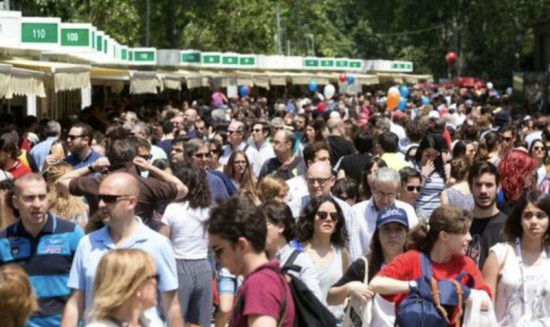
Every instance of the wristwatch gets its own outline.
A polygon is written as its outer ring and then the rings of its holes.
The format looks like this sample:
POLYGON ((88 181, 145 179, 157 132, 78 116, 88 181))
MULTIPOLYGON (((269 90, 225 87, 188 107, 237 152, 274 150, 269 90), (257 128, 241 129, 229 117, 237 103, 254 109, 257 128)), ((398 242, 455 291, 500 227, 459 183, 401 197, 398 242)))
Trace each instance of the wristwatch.
POLYGON ((409 280, 408 286, 409 284, 409 292, 412 293, 417 291, 418 287, 418 285, 416 281, 414 280, 410 281, 409 280))

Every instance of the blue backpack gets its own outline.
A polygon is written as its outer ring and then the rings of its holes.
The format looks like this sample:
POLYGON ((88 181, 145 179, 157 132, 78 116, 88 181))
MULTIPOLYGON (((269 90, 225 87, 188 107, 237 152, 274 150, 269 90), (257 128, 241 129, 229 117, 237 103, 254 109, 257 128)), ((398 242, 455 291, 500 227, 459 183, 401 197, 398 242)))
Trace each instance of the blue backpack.
POLYGON ((404 327, 427 327, 460 326, 460 320, 463 312, 462 308, 464 299, 468 298, 470 289, 473 285, 473 279, 470 274, 463 272, 458 275, 456 279, 448 280, 436 280, 432 275, 432 267, 429 257, 421 251, 420 256, 422 277, 417 280, 418 284, 416 291, 412 292, 401 302, 396 314, 395 326, 404 327), (452 312, 458 306, 458 313, 451 322, 447 311, 452 312), (464 287, 460 282, 464 276, 468 276, 468 287, 464 287))

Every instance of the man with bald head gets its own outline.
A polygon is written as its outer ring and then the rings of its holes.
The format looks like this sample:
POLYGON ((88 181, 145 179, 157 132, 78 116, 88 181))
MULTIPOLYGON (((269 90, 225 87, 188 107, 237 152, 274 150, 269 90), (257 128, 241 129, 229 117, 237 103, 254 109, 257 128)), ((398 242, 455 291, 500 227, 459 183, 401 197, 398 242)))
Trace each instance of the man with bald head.
POLYGON ((331 165, 334 167, 341 157, 355 153, 355 149, 353 143, 345 138, 344 139, 345 132, 345 128, 344 121, 339 117, 331 117, 327 122, 327 127, 330 134, 327 138, 327 142, 329 146, 330 150, 331 158, 331 165))
MULTIPOLYGON (((123 172, 115 172, 106 176, 101 182, 97 196, 99 200, 99 213, 106 226, 89 234, 83 238, 78 247, 70 273, 68 285, 73 291, 66 305, 61 326, 66 327, 73 327, 78 325, 78 321, 83 318, 83 314, 90 306, 92 302, 93 285, 97 267, 102 256, 111 249, 120 248, 140 249, 146 251, 154 258, 158 276, 157 284, 160 295, 162 309, 168 326, 184 326, 177 294, 178 283, 175 259, 171 245, 168 239, 147 227, 135 214, 136 207, 140 191, 139 182, 134 175, 123 172)), ((158 322, 159 318, 155 307, 145 312, 147 318, 158 322)))
POLYGON ((266 161, 263 165, 260 171, 259 177, 262 178, 266 176, 272 176, 281 178, 287 180, 300 175, 304 173, 306 169, 305 165, 302 159, 297 156, 293 156, 294 135, 291 131, 282 129, 276 132, 272 140, 273 148, 276 156, 266 161))
POLYGON ((351 217, 351 208, 348 203, 338 198, 331 193, 331 189, 335 182, 335 178, 332 172, 332 168, 328 161, 318 161, 311 164, 308 169, 306 176, 307 185, 309 194, 302 197, 299 208, 294 208, 293 213, 301 213, 302 209, 307 206, 312 197, 317 197, 326 195, 330 195, 338 204, 342 211, 350 238, 348 245, 348 251, 351 259, 354 260, 361 257, 361 249, 359 241, 351 231, 354 230, 354 223, 351 217))
POLYGON ((227 129, 227 140, 228 144, 224 146, 223 150, 223 154, 219 160, 220 164, 225 165, 233 151, 240 150, 245 152, 250 162, 256 162, 256 154, 253 148, 246 143, 246 126, 243 122, 234 120, 229 125, 227 129))

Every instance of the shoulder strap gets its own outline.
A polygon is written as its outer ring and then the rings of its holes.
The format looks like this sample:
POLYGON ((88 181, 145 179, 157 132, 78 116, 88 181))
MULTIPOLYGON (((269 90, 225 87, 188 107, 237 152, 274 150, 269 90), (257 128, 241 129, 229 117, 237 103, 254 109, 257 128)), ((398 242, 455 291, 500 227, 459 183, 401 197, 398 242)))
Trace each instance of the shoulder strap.
POLYGON ((506 250, 504 258, 502 262, 499 266, 498 275, 501 275, 502 271, 508 257, 510 251, 510 247, 508 243, 506 243, 506 250))
POLYGON ((363 282, 366 286, 368 284, 369 272, 369 264, 367 259, 363 256, 362 259, 364 261, 365 267, 365 273, 363 282))
POLYGON ((341 250, 342 262, 342 273, 344 274, 347 270, 349 266, 349 255, 344 246, 341 250))
POLYGON ((428 256, 423 252, 419 252, 421 264, 421 272, 422 276, 425 276, 429 278, 427 279, 432 279, 432 268, 430 260, 428 256))
POLYGON ((297 257, 300 253, 299 251, 295 250, 293 250, 293 251, 288 259, 281 269, 281 271, 283 274, 290 270, 298 271, 298 273, 301 269, 302 268, 294 264, 294 263, 297 257))
MULTIPOLYGON (((430 278, 431 283, 432 293, 434 305, 441 316, 446 320, 448 326, 450 323, 447 312, 443 306, 441 305, 440 298, 440 293, 436 279, 432 277, 433 278, 430 278)), ((461 293, 461 289, 462 288, 458 287, 457 292, 458 294, 458 290, 459 288, 461 293)), ((459 302, 461 297, 459 294, 459 302)))

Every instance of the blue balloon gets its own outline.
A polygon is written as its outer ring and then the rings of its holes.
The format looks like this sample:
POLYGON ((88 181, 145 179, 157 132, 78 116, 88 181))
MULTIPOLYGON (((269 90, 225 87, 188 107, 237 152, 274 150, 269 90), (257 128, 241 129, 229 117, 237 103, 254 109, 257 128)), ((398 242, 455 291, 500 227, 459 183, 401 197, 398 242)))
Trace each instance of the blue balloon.
POLYGON ((317 87, 318 87, 317 83, 313 81, 310 81, 309 84, 309 91, 311 92, 315 92, 317 91, 317 87))
POLYGON ((351 85, 352 84, 354 83, 355 79, 353 75, 347 75, 347 83, 351 85))
POLYGON ((409 96, 410 92, 407 86, 401 86, 399 89, 401 97, 403 98, 407 98, 409 96))
POLYGON ((240 86, 239 88, 239 92, 238 92, 240 97, 246 97, 248 95, 249 91, 248 87, 244 86, 240 86))
POLYGON ((400 101, 397 108, 399 109, 397 110, 403 111, 405 110, 407 102, 407 99, 405 97, 401 97, 400 100, 400 101))
POLYGON ((430 104, 430 102, 428 98, 423 96, 421 99, 421 103, 422 105, 426 105, 430 104))

